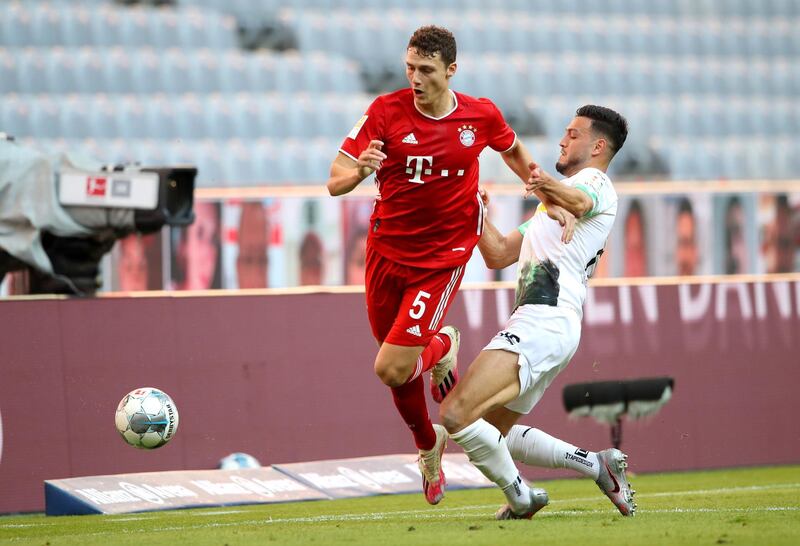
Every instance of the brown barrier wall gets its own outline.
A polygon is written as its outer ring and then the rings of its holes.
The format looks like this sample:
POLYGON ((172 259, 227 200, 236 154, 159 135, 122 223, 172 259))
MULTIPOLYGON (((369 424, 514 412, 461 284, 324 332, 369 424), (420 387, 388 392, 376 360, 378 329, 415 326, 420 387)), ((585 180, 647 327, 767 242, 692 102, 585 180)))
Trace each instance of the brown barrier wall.
MULTIPOLYGON (((43 479, 126 472, 213 468, 221 457, 232 451, 249 452, 266 464, 413 451, 410 436, 394 410, 390 396, 371 371, 376 346, 369 336, 362 294, 242 295, 11 301, 0 301, 0 512, 43 510, 43 479), (180 411, 180 429, 171 444, 150 453, 125 446, 113 427, 115 405, 126 392, 140 386, 158 386, 173 396, 180 411)), ((675 396, 658 415, 644 422, 624 423, 623 448, 630 453, 633 469, 638 472, 800 462, 800 431, 796 418, 796 393, 800 378, 800 281, 763 284, 746 282, 679 286, 613 286, 592 288, 587 305, 581 349, 526 421, 591 450, 609 446, 608 428, 588 420, 568 421, 561 403, 561 388, 571 382, 669 375, 676 379, 675 396)), ((508 316, 513 291, 507 289, 470 289, 461 291, 447 320, 462 329, 462 371, 508 316)), ((530 478, 560 475, 543 470, 528 470, 530 478)))

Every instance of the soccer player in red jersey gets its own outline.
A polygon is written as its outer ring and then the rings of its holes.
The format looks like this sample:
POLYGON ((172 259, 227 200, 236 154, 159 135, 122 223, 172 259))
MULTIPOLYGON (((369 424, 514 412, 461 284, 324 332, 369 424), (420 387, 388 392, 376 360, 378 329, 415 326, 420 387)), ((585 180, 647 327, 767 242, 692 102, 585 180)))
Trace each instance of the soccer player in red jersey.
POLYGON ((486 98, 476 98, 452 91, 448 84, 456 72, 456 40, 447 29, 426 25, 411 35, 406 54, 406 73, 410 86, 376 98, 345 139, 331 167, 327 188, 333 197, 348 193, 373 172, 378 189, 367 242, 366 275, 366 302, 371 329, 380 346, 374 365, 375 374, 390 388, 399 413, 410 428, 421 457, 419 461, 426 501, 434 505, 443 498, 445 481, 440 462, 448 436, 443 426, 432 424, 427 410, 421 373, 432 369, 431 389, 435 401, 440 402, 457 381, 456 355, 460 336, 455 328, 441 325, 463 277, 464 267, 482 234, 485 210, 478 191, 479 169, 478 155, 487 146, 500 153, 507 164, 525 182, 530 177, 531 156, 493 103, 486 98))

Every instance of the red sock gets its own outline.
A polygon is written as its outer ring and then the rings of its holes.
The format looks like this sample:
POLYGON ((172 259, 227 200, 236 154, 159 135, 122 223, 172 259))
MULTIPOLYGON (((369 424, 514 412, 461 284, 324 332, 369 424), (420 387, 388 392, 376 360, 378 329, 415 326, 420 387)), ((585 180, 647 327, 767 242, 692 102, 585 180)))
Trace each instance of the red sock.
POLYGON ((400 414, 412 432, 417 449, 432 450, 436 441, 436 435, 428 414, 424 391, 424 382, 420 377, 403 385, 391 389, 394 402, 400 414))
POLYGON ((451 344, 451 340, 449 336, 436 333, 418 358, 415 369, 407 381, 407 384, 415 380, 423 373, 429 370, 450 350, 451 344))

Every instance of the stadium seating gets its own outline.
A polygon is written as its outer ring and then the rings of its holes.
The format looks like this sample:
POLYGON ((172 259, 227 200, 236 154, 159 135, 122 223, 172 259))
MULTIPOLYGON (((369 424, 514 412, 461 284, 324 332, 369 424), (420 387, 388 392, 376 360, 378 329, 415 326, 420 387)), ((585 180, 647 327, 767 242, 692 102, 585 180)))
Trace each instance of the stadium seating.
POLYGON ((160 51, 150 48, 125 49, 119 48, 40 48, 0 49, 0 69, 5 76, 2 84, 4 92, 61 94, 66 93, 202 93, 251 91, 266 92, 275 91, 291 93, 304 91, 324 93, 357 93, 363 91, 357 65, 352 61, 319 53, 281 55, 269 52, 246 53, 235 50, 218 50, 203 49, 191 50, 171 49, 160 51))
POLYGON ((562 15, 545 15, 531 11, 435 10, 427 9, 394 10, 372 9, 360 10, 357 19, 345 11, 285 9, 280 12, 279 20, 296 34, 300 51, 328 51, 352 57, 360 61, 383 65, 396 62, 411 32, 420 25, 435 22, 451 29, 459 39, 459 51, 466 53, 532 53, 557 55, 575 53, 587 54, 668 55, 683 57, 707 57, 712 56, 759 58, 774 56, 792 57, 800 53, 795 27, 791 21, 734 19, 725 23, 724 32, 721 23, 704 18, 680 20, 657 17, 600 14, 569 18, 562 15))
POLYGON ((224 139, 283 138, 312 139, 318 137, 341 139, 363 114, 371 99, 364 95, 312 94, 240 94, 200 94, 140 96, 130 95, 13 95, 0 98, 0 124, 7 133, 21 137, 67 138, 155 138, 196 139, 211 138, 224 139))
POLYGON ((110 164, 137 162, 144 165, 176 164, 187 163, 196 165, 199 169, 197 180, 198 187, 230 187, 267 184, 286 185, 320 184, 327 176, 330 164, 343 138, 281 139, 260 138, 256 139, 163 139, 103 138, 79 139, 47 138, 21 138, 23 144, 51 152, 72 152, 88 155, 110 164))
MULTIPOLYGON (((451 27, 459 41, 459 71, 452 85, 457 91, 493 98, 521 136, 544 135, 548 141, 531 140, 547 160, 576 106, 590 102, 607 104, 627 114, 632 127, 624 155, 639 158, 655 152, 668 162, 672 177, 705 178, 792 177, 798 169, 800 70, 800 2, 789 0, 660 0, 565 0, 557 3, 543 0, 440 0, 434 8, 424 0, 263 0, 178 0, 178 8, 126 7, 104 0, 11 0, 0 13, 0 129, 27 139, 44 138, 48 145, 71 144, 115 158, 174 160, 182 158, 202 162, 200 184, 243 184, 322 181, 340 140, 376 93, 403 85, 403 50, 411 32, 421 24, 436 23, 451 27), (297 49, 242 51, 237 27, 285 31, 284 41, 265 41, 260 45, 297 49)), ((484 173, 494 179, 510 179, 504 164, 486 159, 484 173)))
POLYGON ((191 8, 174 9, 137 7, 133 8, 119 8, 110 3, 90 5, 83 5, 64 2, 51 4, 47 3, 12 1, 5 2, 0 14, 0 46, 10 47, 33 46, 64 46, 68 47, 91 46, 118 46, 135 47, 150 46, 158 48, 178 47, 187 48, 209 47, 215 49, 229 49, 238 47, 235 18, 191 8))
MULTIPOLYGON (((545 0, 493 0, 489 6, 484 0, 437 0, 437 9, 487 9, 495 11, 526 11, 532 14, 543 15, 635 15, 685 17, 771 17, 777 14, 791 16, 800 15, 800 7, 792 0, 760 0, 686 1, 664 0, 659 1, 645 0, 608 0, 604 2, 589 0, 563 0, 556 2, 545 0)), ((339 9, 348 13, 379 7, 386 9, 423 9, 431 7, 428 0, 308 0, 294 0, 290 3, 296 9, 339 9)), ((182 5, 201 6, 229 13, 275 13, 287 4, 280 0, 260 0, 255 7, 250 0, 179 0, 182 5)))

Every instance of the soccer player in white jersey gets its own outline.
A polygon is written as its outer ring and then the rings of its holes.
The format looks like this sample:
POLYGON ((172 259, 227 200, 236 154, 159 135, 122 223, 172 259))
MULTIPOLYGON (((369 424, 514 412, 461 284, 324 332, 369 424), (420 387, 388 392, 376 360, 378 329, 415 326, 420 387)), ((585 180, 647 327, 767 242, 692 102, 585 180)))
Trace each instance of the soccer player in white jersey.
POLYGON ((561 153, 555 169, 568 178, 558 181, 533 163, 526 189, 544 201, 559 205, 574 216, 554 220, 544 212, 542 204, 530 220, 504 237, 488 220, 478 246, 489 268, 502 268, 519 261, 515 308, 503 331, 498 333, 472 363, 463 379, 445 398, 440 411, 442 422, 453 440, 464 449, 472 463, 503 490, 508 503, 495 514, 497 519, 530 518, 549 502, 546 490, 529 487, 521 478, 513 460, 536 466, 569 468, 594 479, 623 515, 634 515, 636 505, 625 472, 627 456, 613 448, 597 453, 584 450, 531 427, 516 425, 518 418, 532 410, 552 381, 568 363, 578 347, 587 282, 601 255, 616 215, 618 197, 605 170, 627 137, 627 121, 616 111, 591 104, 578 109, 560 143, 561 153))

